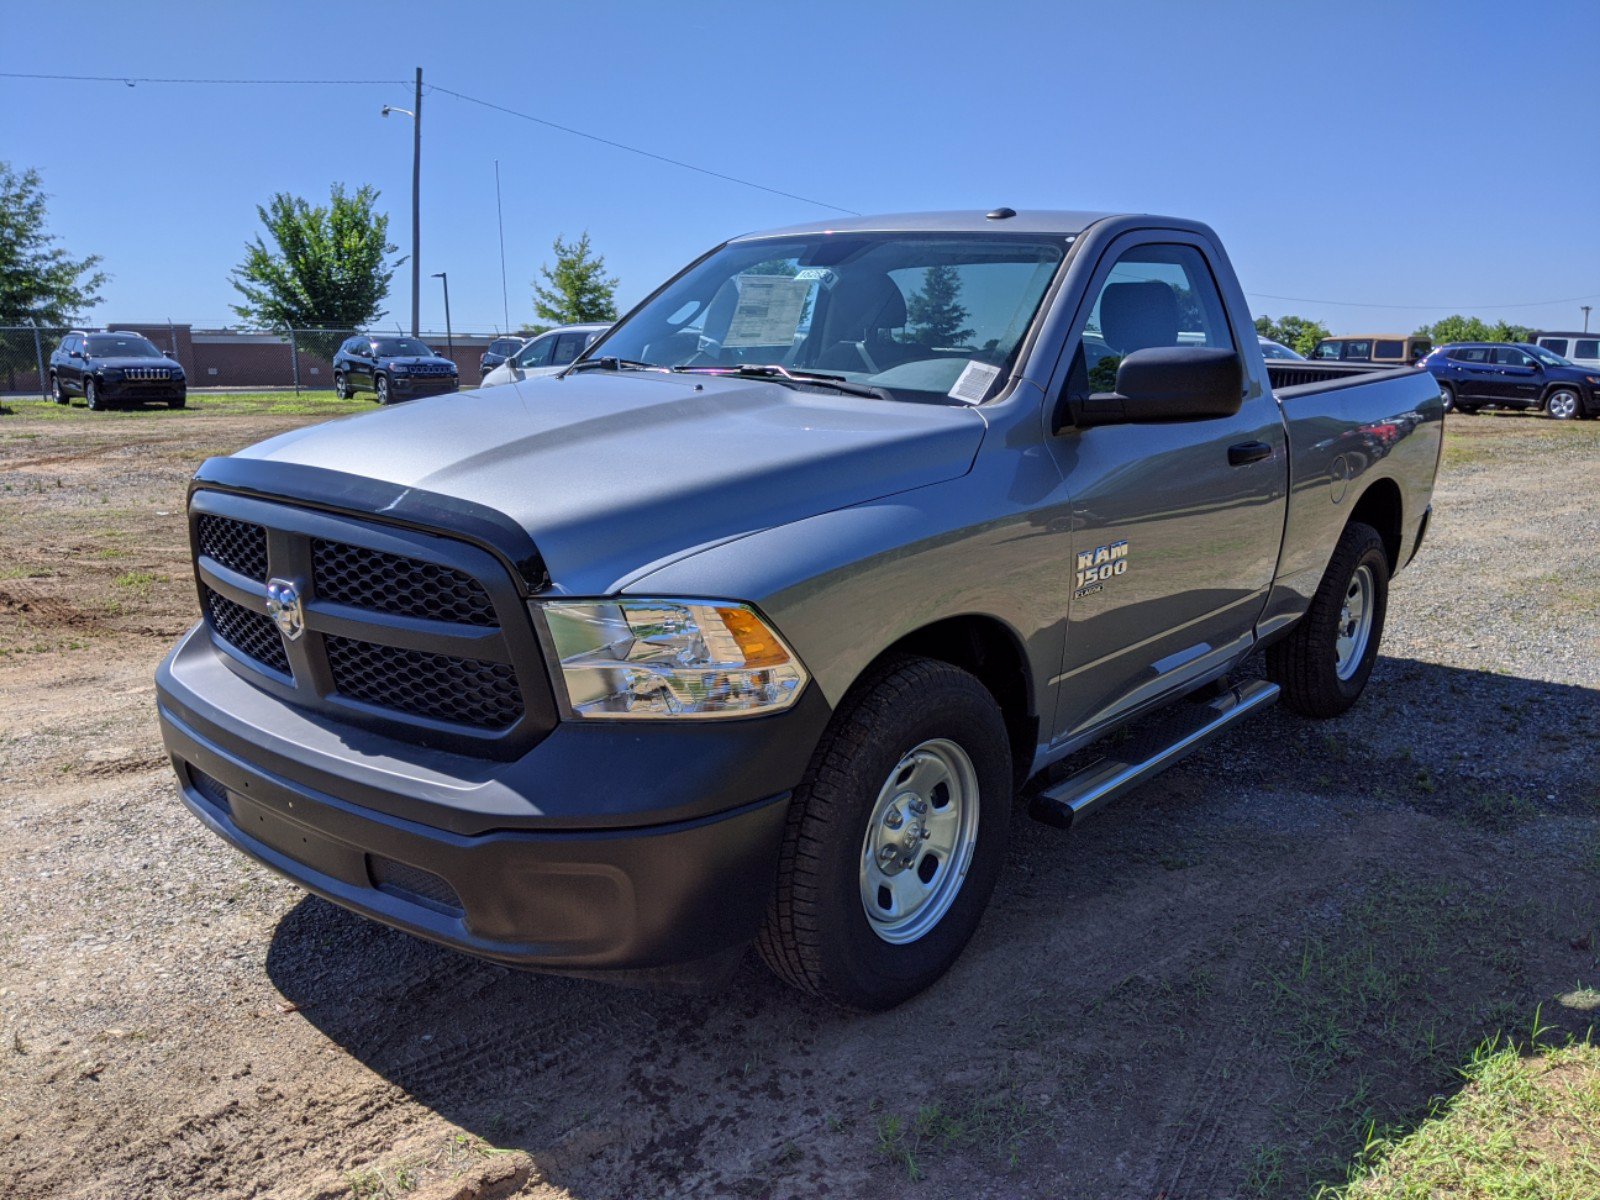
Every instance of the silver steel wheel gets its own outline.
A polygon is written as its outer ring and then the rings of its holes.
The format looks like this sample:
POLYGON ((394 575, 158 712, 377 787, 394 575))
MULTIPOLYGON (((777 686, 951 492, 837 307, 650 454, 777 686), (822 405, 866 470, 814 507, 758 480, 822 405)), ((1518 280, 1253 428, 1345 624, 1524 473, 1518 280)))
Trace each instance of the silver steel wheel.
POLYGON ((979 797, 976 771, 966 751, 947 739, 930 739, 908 752, 889 775, 874 805, 864 839, 860 868, 860 895, 870 926, 879 938, 894 945, 912 943, 929 933, 949 910, 963 884, 977 844, 979 797))
POLYGON ((1563 420, 1572 419, 1578 414, 1579 400, 1575 392, 1567 390, 1560 390, 1551 395, 1547 403, 1547 412, 1550 417, 1563 420))
POLYGON ((390 396, 389 383, 387 377, 383 375, 379 375, 376 380, 376 396, 377 402, 381 405, 385 405, 389 403, 390 396))
POLYGON ((1347 588, 1340 614, 1335 646, 1337 655, 1336 672, 1340 680, 1348 680, 1356 673, 1364 657, 1370 638, 1374 615, 1375 581, 1370 567, 1364 564, 1356 569, 1347 588))
POLYGON ((338 399, 344 400, 349 398, 349 392, 345 377, 342 373, 334 375, 334 390, 338 399))

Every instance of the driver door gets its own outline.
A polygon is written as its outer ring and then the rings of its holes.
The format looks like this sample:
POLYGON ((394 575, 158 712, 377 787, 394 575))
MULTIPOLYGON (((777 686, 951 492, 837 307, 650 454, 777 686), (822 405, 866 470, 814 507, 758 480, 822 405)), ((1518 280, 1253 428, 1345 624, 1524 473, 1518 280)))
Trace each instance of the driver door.
MULTIPOLYGON (((1133 712, 1212 673, 1247 650, 1275 574, 1284 526, 1288 470, 1285 429, 1276 399, 1262 384, 1254 353, 1244 357, 1244 388, 1240 411, 1229 417, 1060 429, 1050 441, 1072 499, 1072 558, 1061 567, 1070 577, 1070 605, 1058 695, 1057 740, 1068 739, 1133 712)), ((1255 345, 1253 327, 1232 328, 1205 242, 1193 235, 1154 232, 1121 238, 1105 254, 1088 291, 1090 309, 1079 313, 1056 395, 1063 400, 1115 390, 1117 365, 1126 354, 1155 347, 1192 346, 1239 350, 1255 345)))

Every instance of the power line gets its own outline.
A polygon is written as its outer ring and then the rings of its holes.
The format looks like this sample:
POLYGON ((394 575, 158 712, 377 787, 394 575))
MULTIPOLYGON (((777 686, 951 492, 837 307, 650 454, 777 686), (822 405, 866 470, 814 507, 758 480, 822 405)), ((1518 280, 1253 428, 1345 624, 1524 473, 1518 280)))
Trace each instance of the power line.
MULTIPOLYGON (((857 211, 677 159, 434 84, 428 84, 426 89, 577 137, 710 177, 848 215, 859 216, 857 211)), ((205 85, 306 85, 335 84, 380 85, 403 84, 407 81, 387 79, 240 79, 51 74, 0 72, 0 78, 26 80, 119 83, 132 87, 138 84, 205 85)))
POLYGON ((1544 307, 1593 299, 1600 294, 1534 302, 1523 302, 1507 304, 1392 304, 1345 301, 1284 296, 1264 293, 1247 292, 1246 295, 1259 299, 1270 299, 1287 302, 1373 309, 1385 309, 1431 311, 1450 309, 1458 312, 1477 309, 1485 310, 1544 307))
POLYGON ((739 184, 772 194, 853 216, 860 216, 857 211, 713 170, 568 126, 434 84, 429 88, 466 102, 471 103, 578 137, 718 179, 739 184))

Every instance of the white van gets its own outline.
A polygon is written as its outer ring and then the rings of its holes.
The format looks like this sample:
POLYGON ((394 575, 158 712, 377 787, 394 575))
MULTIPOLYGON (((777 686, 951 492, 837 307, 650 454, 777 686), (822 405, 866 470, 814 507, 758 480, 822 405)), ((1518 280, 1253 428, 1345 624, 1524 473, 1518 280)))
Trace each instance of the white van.
POLYGON ((1551 332, 1538 334, 1534 340, 1536 344, 1580 366, 1600 369, 1600 333, 1551 332))

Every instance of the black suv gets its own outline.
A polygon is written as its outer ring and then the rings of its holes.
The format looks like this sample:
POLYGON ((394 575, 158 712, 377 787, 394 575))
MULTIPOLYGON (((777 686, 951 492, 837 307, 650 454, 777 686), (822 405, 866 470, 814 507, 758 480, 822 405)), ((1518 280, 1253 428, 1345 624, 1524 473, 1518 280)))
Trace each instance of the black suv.
POLYGON ((160 401, 177 410, 186 404, 186 377, 182 366, 143 336, 129 332, 94 333, 74 330, 65 336, 50 357, 49 380, 53 397, 58 404, 68 404, 72 395, 83 395, 90 410, 101 411, 116 405, 160 401))
POLYGON ((379 404, 428 395, 458 391, 458 370, 451 360, 438 355, 418 339, 404 336, 358 335, 346 340, 335 354, 333 362, 335 392, 342 399, 364 391, 372 392, 379 404))
POLYGON ((515 336, 496 337, 486 348, 480 358, 480 378, 515 354, 525 343, 527 339, 515 336))

